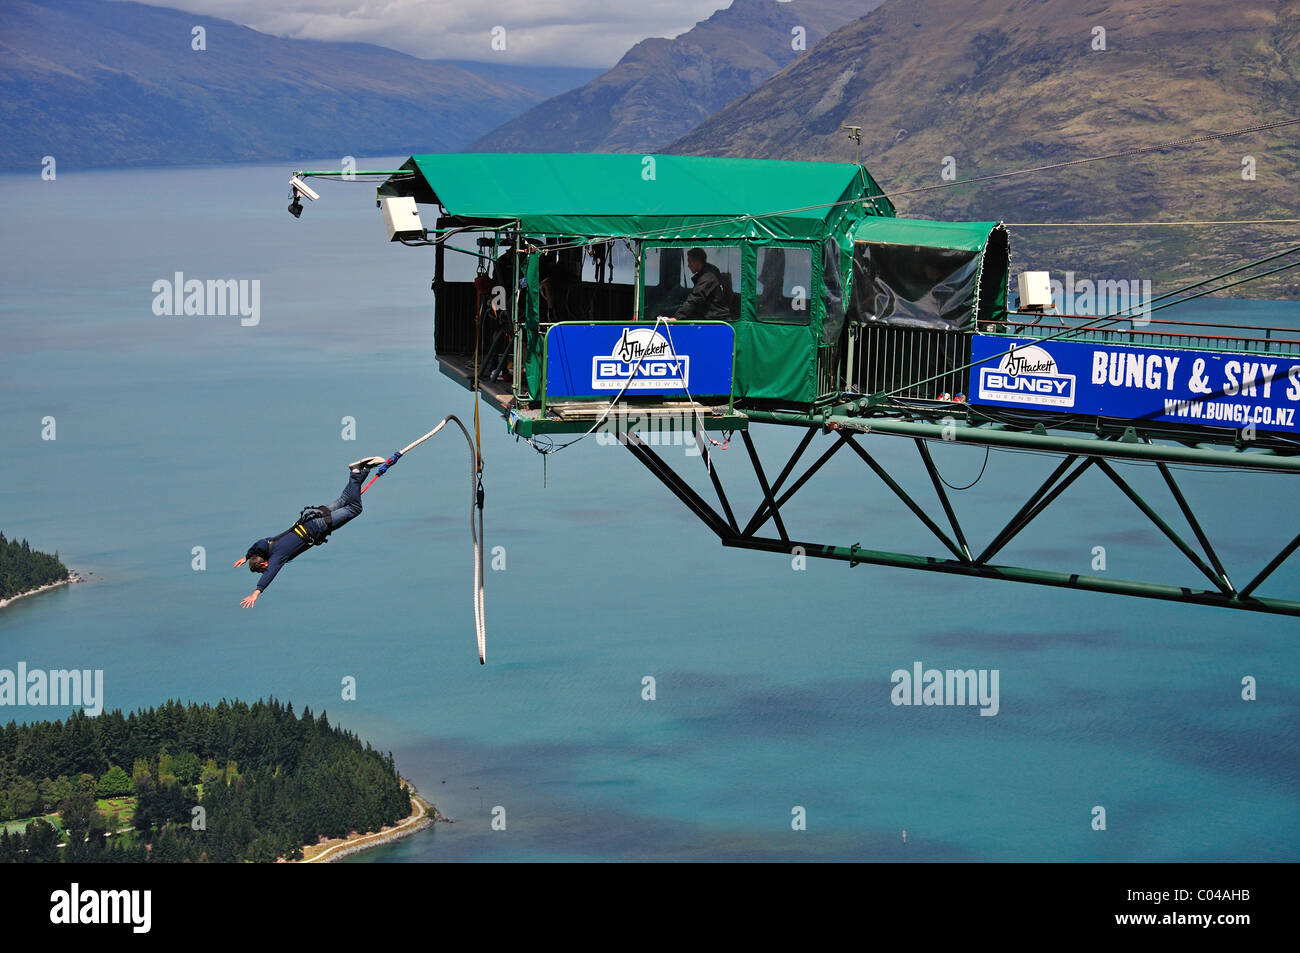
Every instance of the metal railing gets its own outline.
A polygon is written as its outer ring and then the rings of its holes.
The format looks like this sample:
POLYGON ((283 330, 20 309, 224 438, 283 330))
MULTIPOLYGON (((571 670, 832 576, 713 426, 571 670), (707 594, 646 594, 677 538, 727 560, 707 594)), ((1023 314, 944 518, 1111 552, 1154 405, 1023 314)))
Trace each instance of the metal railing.
POLYGON ((896 327, 865 323, 849 325, 841 393, 873 394, 888 391, 903 399, 928 400, 951 399, 966 391, 969 371, 960 368, 971 360, 970 333, 919 328, 896 327))
POLYGON ((1013 312, 1007 319, 992 327, 986 324, 981 332, 1023 337, 1046 337, 1091 323, 1100 323, 1102 327, 1081 329, 1063 336, 1062 340, 1146 347, 1161 347, 1300 356, 1300 330, 1256 325, 1132 318, 1115 323, 1092 316, 1071 314, 1037 314, 1031 321, 1027 312, 1013 312))
POLYGON ((472 354, 475 346, 475 326, 474 315, 477 293, 473 282, 443 282, 435 293, 435 350, 441 355, 457 355, 472 354))

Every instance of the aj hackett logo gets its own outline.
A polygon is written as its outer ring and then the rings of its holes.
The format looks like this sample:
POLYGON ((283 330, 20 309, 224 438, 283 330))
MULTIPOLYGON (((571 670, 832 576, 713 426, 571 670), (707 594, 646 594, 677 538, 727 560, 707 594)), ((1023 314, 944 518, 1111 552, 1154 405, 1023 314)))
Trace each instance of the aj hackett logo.
POLYGON ((979 399, 1013 401, 1021 403, 1066 407, 1074 407, 1076 375, 1060 373, 1055 360, 1045 349, 1037 345, 1021 346, 1012 345, 998 366, 981 368, 979 379, 979 399))
POLYGON ((594 390, 621 390, 626 383, 628 390, 647 389, 659 390, 676 387, 689 388, 689 356, 674 354, 668 340, 651 328, 624 328, 610 355, 592 357, 592 386, 594 390))

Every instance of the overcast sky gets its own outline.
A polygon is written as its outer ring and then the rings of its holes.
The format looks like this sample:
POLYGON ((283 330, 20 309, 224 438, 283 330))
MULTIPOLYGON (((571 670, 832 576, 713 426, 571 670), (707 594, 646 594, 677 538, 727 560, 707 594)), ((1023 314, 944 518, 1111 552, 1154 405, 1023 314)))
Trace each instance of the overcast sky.
POLYGON ((635 43, 650 36, 677 36, 717 10, 729 6, 732 0, 145 0, 150 3, 224 18, 273 35, 321 40, 371 42, 425 58, 491 60, 500 57, 513 64, 610 67, 635 43), (493 27, 505 27, 506 52, 494 52, 491 46, 493 27))

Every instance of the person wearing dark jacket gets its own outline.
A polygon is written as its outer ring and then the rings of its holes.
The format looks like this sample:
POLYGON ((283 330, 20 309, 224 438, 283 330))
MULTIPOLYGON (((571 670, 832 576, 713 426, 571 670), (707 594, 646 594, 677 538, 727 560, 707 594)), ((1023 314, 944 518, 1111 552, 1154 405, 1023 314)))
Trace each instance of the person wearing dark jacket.
POLYGON ((312 508, 320 515, 299 520, 288 530, 276 536, 263 538, 251 545, 244 557, 235 562, 233 569, 248 563, 250 571, 262 574, 253 592, 241 601, 241 607, 252 608, 283 566, 316 543, 323 542, 329 534, 362 512, 361 487, 370 469, 385 462, 385 457, 371 456, 349 464, 349 480, 340 496, 330 505, 312 508))
POLYGON ((693 289, 671 317, 678 319, 731 320, 731 291, 717 267, 707 261, 706 252, 701 248, 695 247, 688 250, 686 257, 688 267, 692 274, 693 289))

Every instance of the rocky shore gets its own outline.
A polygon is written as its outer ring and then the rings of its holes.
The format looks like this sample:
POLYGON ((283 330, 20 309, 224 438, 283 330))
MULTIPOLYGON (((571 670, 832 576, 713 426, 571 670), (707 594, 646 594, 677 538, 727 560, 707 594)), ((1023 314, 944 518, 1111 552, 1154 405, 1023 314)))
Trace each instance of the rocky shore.
POLYGON ((75 571, 70 570, 67 578, 11 596, 6 599, 0 599, 0 609, 28 596, 66 585, 87 581, 75 571))

